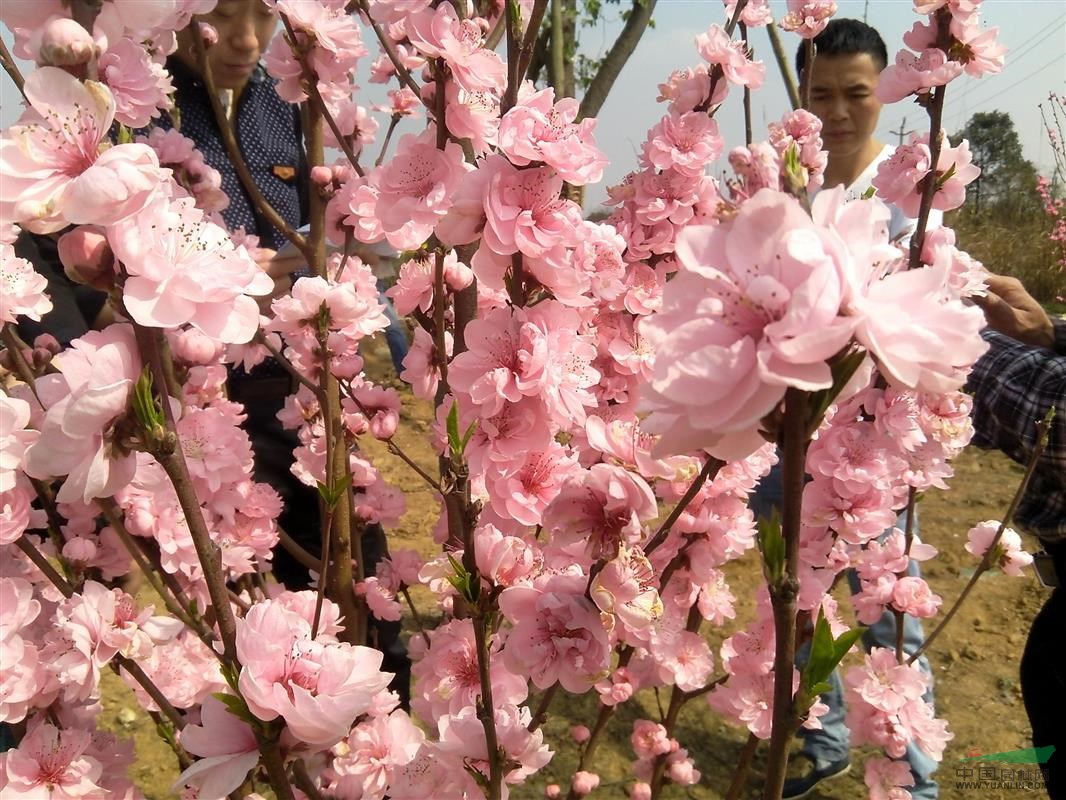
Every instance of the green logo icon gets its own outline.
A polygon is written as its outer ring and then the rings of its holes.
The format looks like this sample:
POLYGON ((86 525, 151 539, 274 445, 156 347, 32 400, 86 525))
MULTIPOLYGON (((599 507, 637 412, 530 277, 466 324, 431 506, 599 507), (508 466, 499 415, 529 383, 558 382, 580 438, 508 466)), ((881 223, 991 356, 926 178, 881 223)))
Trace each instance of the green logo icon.
POLYGON ((974 761, 997 762, 1024 764, 1043 764, 1047 762, 1055 750, 1054 744, 1038 748, 1029 748, 982 755, 971 750, 966 758, 960 759, 964 761, 974 761))

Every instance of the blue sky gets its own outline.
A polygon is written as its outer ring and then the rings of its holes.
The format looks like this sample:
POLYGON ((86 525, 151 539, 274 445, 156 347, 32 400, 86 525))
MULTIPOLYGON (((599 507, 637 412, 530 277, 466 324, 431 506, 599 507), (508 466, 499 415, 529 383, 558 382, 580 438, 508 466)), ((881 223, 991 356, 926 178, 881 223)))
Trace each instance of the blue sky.
MULTIPOLYGON (((1010 49, 1003 73, 981 79, 961 78, 950 85, 945 110, 945 127, 950 134, 960 129, 974 112, 1000 110, 1011 115, 1022 141, 1024 154, 1048 174, 1053 163, 1037 107, 1051 91, 1066 95, 1066 3, 1061 0, 986 0, 981 7, 985 26, 1000 28, 1000 40, 1010 49)), ((655 101, 658 85, 675 69, 700 63, 693 40, 713 22, 722 22, 725 15, 718 0, 659 0, 655 15, 655 28, 648 31, 620 76, 600 115, 596 139, 611 161, 602 185, 589 188, 587 206, 592 209, 605 195, 605 186, 616 182, 636 166, 636 155, 647 131, 666 109, 655 101)), ((910 0, 838 0, 838 16, 864 18, 883 34, 891 58, 902 45, 902 36, 918 18, 910 0)), ((767 61, 767 82, 753 97, 754 138, 765 138, 766 124, 777 119, 789 107, 783 85, 772 58, 764 29, 750 32, 757 58, 767 61)), ((884 108, 878 135, 886 142, 896 142, 895 132, 905 120, 907 131, 928 123, 923 111, 909 100, 884 108)), ((606 20, 598 27, 582 30, 582 50, 591 55, 609 46, 620 27, 618 5, 604 4, 606 20)), ((743 140, 743 122, 739 92, 735 92, 716 115, 729 148, 743 140)), ((17 118, 20 99, 6 76, 0 78, 0 124, 7 126, 17 118)), ((382 101, 382 86, 366 86, 365 104, 382 101)), ((795 35, 782 33, 785 48, 792 53, 800 40, 795 35)), ((775 14, 783 13, 785 0, 770 0, 775 14)), ((3 40, 11 42, 6 29, 3 40)))

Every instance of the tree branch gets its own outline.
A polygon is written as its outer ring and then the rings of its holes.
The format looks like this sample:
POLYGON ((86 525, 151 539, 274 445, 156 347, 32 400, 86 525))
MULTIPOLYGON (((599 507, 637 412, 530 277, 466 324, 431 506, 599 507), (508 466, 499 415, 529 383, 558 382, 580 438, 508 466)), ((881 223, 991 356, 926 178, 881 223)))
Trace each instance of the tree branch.
POLYGON ((635 50, 651 19, 658 0, 633 0, 633 6, 622 30, 600 65, 598 70, 585 92, 580 105, 577 121, 590 117, 594 117, 599 113, 622 69, 635 50))

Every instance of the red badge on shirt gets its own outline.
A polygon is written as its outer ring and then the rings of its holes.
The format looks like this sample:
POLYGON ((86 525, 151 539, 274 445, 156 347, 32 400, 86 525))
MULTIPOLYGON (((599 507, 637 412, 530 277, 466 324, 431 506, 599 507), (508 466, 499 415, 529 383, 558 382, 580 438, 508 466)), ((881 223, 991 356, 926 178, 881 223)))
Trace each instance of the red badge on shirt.
POLYGON ((281 164, 283 165, 274 165, 272 169, 273 174, 278 178, 286 182, 291 181, 295 178, 296 170, 294 166, 281 164))

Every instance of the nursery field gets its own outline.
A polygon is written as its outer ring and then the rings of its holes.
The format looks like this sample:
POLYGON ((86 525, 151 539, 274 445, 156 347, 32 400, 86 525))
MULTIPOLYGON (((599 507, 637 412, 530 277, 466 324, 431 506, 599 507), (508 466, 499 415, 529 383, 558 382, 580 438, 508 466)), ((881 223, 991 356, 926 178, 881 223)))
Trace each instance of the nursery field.
MULTIPOLYGON (((1032 765, 988 764, 960 759, 1029 747, 1029 730, 1020 695, 1018 664, 1029 624, 1043 602, 1045 591, 1030 572, 1020 579, 997 574, 986 575, 931 652, 939 714, 946 717, 954 734, 938 775, 943 800, 1045 797, 1044 792, 997 785, 1016 780, 1032 765), (979 789, 966 785, 980 776, 988 782, 979 789)), ((999 455, 970 449, 958 459, 951 491, 928 495, 919 506, 921 536, 942 552, 926 572, 932 587, 949 605, 965 586, 975 562, 963 548, 968 528, 984 519, 1000 518, 1021 476, 1021 470, 999 455)), ((711 799, 721 797, 739 758, 747 734, 709 714, 705 703, 697 698, 682 711, 676 737, 689 749, 703 777, 696 787, 669 787, 666 797, 711 799)), ((174 797, 169 788, 178 772, 176 762, 123 685, 111 675, 105 679, 105 726, 135 740, 138 757, 131 776, 152 800, 174 797)), ((409 508, 399 527, 389 533, 395 547, 413 547, 427 555, 435 550, 429 534, 437 516, 437 504, 419 477, 397 459, 382 451, 374 455, 387 479, 405 491, 409 508)), ((628 784, 621 782, 632 756, 628 740, 637 709, 627 707, 612 723, 611 734, 591 768, 601 774, 601 787, 593 796, 607 798, 628 798, 628 784)), ((409 455, 432 470, 435 460, 423 437, 431 421, 431 408, 404 393, 404 423, 396 439, 409 455)), ((561 692, 555 696, 548 725, 551 741, 568 741, 565 732, 571 724, 591 724, 597 712, 592 697, 574 697, 561 692)), ((577 758, 574 747, 563 747, 534 781, 510 794, 518 800, 543 797, 544 785, 554 782, 567 786, 577 758)), ((730 584, 737 599, 740 622, 751 612, 750 603, 760 569, 751 555, 731 565, 730 584)), ((865 752, 855 752, 851 774, 822 786, 812 797, 852 800, 866 796, 861 767, 865 752)), ((756 754, 743 798, 759 797, 762 749, 756 754)), ((644 717, 657 718, 656 695, 648 693, 641 699, 644 717)), ((414 601, 427 616, 435 614, 429 595, 414 591, 414 601)), ((384 345, 368 359, 372 369, 387 371, 384 345)), ((837 591, 843 607, 847 607, 846 589, 837 591)))

